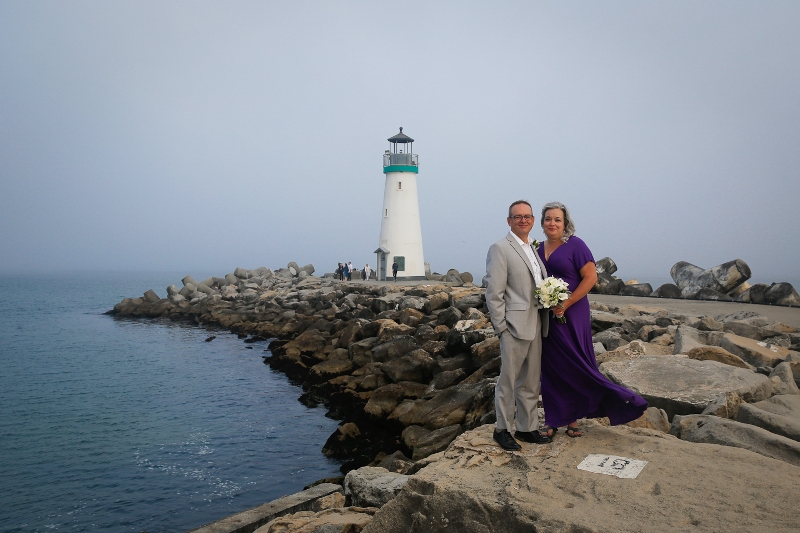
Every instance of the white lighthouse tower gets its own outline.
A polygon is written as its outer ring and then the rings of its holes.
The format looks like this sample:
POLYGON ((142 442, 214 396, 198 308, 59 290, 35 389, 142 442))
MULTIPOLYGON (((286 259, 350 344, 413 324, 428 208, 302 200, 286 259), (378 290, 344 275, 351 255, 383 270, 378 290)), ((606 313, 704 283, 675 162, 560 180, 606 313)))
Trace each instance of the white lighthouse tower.
POLYGON ((379 280, 392 279, 392 264, 397 261, 398 267, 397 280, 426 280, 417 189, 418 155, 413 153, 413 139, 404 134, 402 126, 398 134, 388 139, 391 148, 385 152, 383 159, 383 171, 385 175, 385 186, 379 247, 375 252, 377 256, 377 275, 379 280))

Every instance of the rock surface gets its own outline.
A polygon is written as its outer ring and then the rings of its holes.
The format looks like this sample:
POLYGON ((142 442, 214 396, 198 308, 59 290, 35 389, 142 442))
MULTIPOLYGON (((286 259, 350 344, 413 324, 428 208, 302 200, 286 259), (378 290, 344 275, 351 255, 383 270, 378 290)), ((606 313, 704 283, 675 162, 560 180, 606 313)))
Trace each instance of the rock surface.
POLYGON ((492 426, 483 426, 458 437, 441 459, 413 476, 402 492, 377 513, 362 533, 442 533, 452 531, 468 533, 503 532, 655 532, 674 531, 715 532, 792 531, 797 527, 795 490, 800 468, 741 449, 710 444, 696 445, 648 429, 586 425, 587 436, 571 440, 560 434, 551 445, 537 446, 523 443, 521 452, 502 452, 491 440, 492 426), (579 470, 575 466, 590 454, 607 454, 648 461, 636 479, 625 479, 579 470))
POLYGON ((393 472, 381 467, 363 467, 352 471, 347 474, 344 481, 345 496, 354 505, 360 507, 380 507, 395 497, 405 485, 410 477, 393 472))
MULTIPOLYGON (((800 466, 800 442, 775 434, 756 426, 719 417, 699 414, 675 417, 669 433, 689 442, 713 444, 746 449, 761 455, 783 461, 792 465, 800 466)), ((775 473, 778 467, 771 469, 771 474, 775 473)))
POLYGON ((613 381, 629 388, 646 399, 651 406, 664 409, 671 419, 675 416, 701 412, 722 393, 735 392, 746 401, 754 402, 768 398, 772 392, 772 384, 768 377, 751 371, 712 361, 699 361, 678 356, 643 356, 629 361, 605 363, 599 368, 613 381))

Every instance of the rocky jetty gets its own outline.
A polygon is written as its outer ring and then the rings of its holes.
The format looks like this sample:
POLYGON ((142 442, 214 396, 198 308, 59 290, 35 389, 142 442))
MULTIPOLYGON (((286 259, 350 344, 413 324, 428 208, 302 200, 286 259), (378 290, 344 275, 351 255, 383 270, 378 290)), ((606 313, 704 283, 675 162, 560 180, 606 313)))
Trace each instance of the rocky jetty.
POLYGON ((316 531, 487 531, 660 531, 672 529, 751 531, 766 528, 782 532, 797 524, 789 500, 800 470, 800 333, 790 326, 770 320, 754 311, 699 317, 683 315, 655 307, 591 304, 593 336, 600 371, 645 397, 651 406, 642 418, 622 428, 608 428, 604 420, 580 421, 588 437, 567 440, 560 431, 553 445, 524 445, 521 452, 505 453, 492 442, 494 385, 499 371, 499 343, 490 326, 482 289, 467 281, 406 285, 360 281, 346 282, 313 276, 313 266, 290 263, 285 269, 237 269, 231 274, 198 282, 187 275, 181 288, 170 286, 164 299, 150 289, 141 298, 125 298, 110 313, 123 317, 160 317, 229 329, 249 343, 268 345, 265 362, 303 386, 306 405, 325 405, 342 424, 328 439, 322 453, 344 461, 342 495, 312 509, 279 517, 262 526, 261 533, 316 531), (621 480, 574 469, 588 453, 604 453, 650 462, 636 480, 621 480), (770 499, 751 502, 753 493, 770 499), (763 488, 752 480, 765 478, 763 488))
POLYGON ((787 306, 800 306, 800 296, 792 285, 786 282, 750 285, 747 280, 751 278, 751 271, 748 265, 739 258, 708 269, 705 269, 684 261, 677 262, 671 269, 670 274, 675 283, 663 284, 654 290, 649 283, 640 283, 635 279, 625 281, 613 275, 617 270, 617 264, 611 259, 607 257, 597 261, 598 280, 592 292, 598 294, 604 294, 630 296, 641 296, 739 302, 787 306))

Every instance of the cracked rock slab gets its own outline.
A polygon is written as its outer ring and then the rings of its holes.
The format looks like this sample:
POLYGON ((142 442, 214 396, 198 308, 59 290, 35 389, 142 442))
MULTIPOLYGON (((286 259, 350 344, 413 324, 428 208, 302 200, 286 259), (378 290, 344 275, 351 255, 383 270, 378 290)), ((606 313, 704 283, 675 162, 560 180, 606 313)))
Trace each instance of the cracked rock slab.
POLYGON ((602 364, 601 369, 613 382, 626 386, 647 400, 650 406, 665 410, 671 420, 675 415, 698 414, 722 394, 735 391, 745 402, 754 402, 764 400, 772 394, 772 383, 768 377, 748 370, 709 360, 696 360, 678 356, 643 356, 629 361, 611 362, 602 364))

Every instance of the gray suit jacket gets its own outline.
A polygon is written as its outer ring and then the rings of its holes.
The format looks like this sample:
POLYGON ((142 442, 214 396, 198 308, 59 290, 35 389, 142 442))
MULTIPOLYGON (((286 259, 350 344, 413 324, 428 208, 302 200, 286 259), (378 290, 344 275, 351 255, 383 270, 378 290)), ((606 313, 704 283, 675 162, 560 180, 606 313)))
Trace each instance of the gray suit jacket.
MULTIPOLYGON (((506 237, 491 246, 487 255, 486 300, 495 334, 499 335, 507 329, 514 337, 525 340, 534 340, 541 330, 542 336, 547 336, 549 329, 549 310, 543 309, 535 293, 535 285, 533 271, 526 254, 510 231, 506 237)), ((543 277, 547 276, 546 269, 535 251, 534 256, 541 270, 543 277)))

